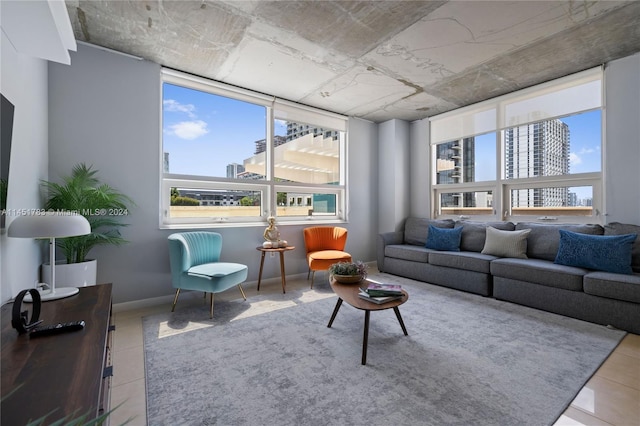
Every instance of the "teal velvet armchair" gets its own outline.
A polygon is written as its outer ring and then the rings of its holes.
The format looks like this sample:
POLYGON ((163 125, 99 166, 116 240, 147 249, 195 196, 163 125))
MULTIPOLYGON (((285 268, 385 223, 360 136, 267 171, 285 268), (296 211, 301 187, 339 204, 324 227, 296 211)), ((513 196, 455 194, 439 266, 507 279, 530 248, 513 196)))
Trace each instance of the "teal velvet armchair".
POLYGON ((247 299, 240 284, 247 279, 248 269, 247 265, 219 261, 222 248, 222 237, 219 233, 204 231, 172 233, 168 238, 169 243, 170 265, 172 277, 172 284, 176 291, 172 307, 173 313, 181 289, 201 291, 211 294, 210 309, 210 318, 213 318, 214 293, 219 293, 237 285, 244 299, 247 299))

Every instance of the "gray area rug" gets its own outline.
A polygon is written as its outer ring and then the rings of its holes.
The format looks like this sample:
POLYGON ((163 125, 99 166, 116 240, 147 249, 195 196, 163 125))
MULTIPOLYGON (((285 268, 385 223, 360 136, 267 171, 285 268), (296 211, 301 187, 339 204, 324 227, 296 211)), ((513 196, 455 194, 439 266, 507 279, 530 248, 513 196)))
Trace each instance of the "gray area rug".
POLYGON ((364 313, 344 303, 331 328, 326 328, 337 299, 327 283, 316 283, 312 289, 216 303, 214 320, 209 320, 206 304, 143 318, 148 425, 552 425, 626 333, 617 330, 500 301, 384 274, 369 276, 379 282, 400 283, 411 297, 400 308, 409 336, 404 336, 392 310, 371 313, 367 366, 360 365, 364 313))

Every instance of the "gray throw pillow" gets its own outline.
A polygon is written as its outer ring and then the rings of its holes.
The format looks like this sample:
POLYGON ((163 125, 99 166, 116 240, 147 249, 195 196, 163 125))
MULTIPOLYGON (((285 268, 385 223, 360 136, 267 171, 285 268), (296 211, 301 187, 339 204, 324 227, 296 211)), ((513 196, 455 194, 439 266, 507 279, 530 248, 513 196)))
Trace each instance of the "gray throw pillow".
POLYGON ((527 236, 530 232, 529 229, 517 231, 504 231, 488 226, 486 229, 486 238, 484 247, 481 253, 502 257, 527 259, 527 236))
POLYGON ((429 225, 431 225, 442 228, 453 228, 455 222, 450 219, 435 220, 423 218, 410 217, 406 219, 404 230, 404 242, 408 244, 424 246, 428 237, 428 231, 429 225))
POLYGON ((632 260, 631 265, 634 272, 640 273, 640 225, 626 224, 617 222, 613 222, 604 226, 604 235, 620 235, 636 233, 638 237, 633 245, 632 254, 632 260))

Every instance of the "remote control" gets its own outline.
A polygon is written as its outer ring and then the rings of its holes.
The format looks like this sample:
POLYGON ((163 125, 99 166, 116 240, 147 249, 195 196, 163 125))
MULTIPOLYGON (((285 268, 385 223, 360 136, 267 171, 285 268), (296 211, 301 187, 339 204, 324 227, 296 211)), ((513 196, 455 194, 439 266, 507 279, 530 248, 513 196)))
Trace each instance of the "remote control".
POLYGON ((59 324, 37 327, 30 332, 30 337, 37 337, 50 335, 62 333, 64 332, 75 331, 83 329, 85 325, 85 321, 72 321, 74 322, 61 323, 57 323, 59 324))

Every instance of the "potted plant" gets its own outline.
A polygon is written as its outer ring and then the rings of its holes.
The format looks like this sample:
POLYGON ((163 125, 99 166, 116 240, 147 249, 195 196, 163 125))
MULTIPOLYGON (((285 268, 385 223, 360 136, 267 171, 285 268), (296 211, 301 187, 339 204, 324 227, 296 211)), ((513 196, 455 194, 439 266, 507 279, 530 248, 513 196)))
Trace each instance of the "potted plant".
MULTIPOLYGON (((119 228, 128 225, 120 221, 129 214, 129 206, 135 205, 130 198, 107 184, 101 182, 95 175, 99 172, 81 162, 73 168, 71 175, 62 178, 62 183, 43 181, 42 186, 46 199, 45 210, 58 212, 63 211, 73 211, 85 217, 90 223, 92 232, 86 235, 56 239, 58 250, 63 253, 66 259, 66 263, 56 263, 56 282, 60 284, 68 284, 76 286, 91 285, 96 283, 97 263, 95 259, 87 259, 87 255, 92 248, 101 245, 120 245, 128 242, 120 234, 119 228), (80 270, 89 277, 74 278, 69 276, 65 269, 80 270)), ((49 267, 44 267, 43 272, 43 280, 49 282, 49 267)))
POLYGON ((367 277, 367 265, 360 261, 354 262, 340 262, 332 264, 329 268, 329 273, 337 282, 344 283, 355 283, 361 281, 367 277))

